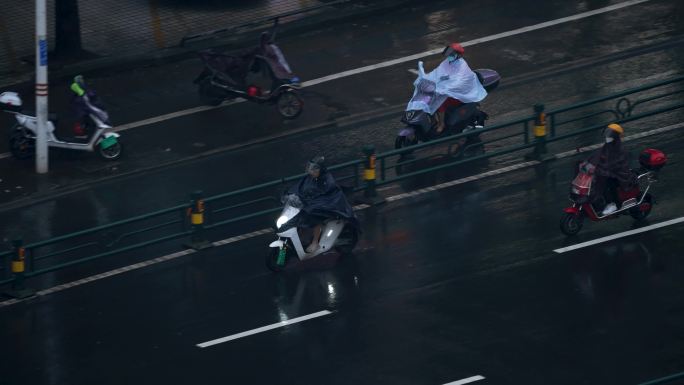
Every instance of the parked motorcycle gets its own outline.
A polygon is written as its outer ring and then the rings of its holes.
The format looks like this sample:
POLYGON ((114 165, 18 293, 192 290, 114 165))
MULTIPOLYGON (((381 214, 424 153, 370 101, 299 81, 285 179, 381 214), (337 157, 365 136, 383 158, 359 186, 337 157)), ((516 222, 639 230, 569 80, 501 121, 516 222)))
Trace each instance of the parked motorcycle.
MULTIPOLYGON (((92 152, 96 152, 103 158, 107 160, 116 160, 122 155, 123 147, 119 140, 120 134, 110 131, 112 127, 109 122, 108 113, 90 103, 86 103, 87 112, 91 122, 95 125, 95 130, 86 142, 75 139, 59 138, 54 134, 57 116, 49 113, 47 125, 47 145, 51 147, 92 152)), ((10 138, 10 150, 13 156, 18 159, 25 159, 35 154, 35 145, 37 126, 37 119, 33 113, 22 113, 22 98, 16 92, 5 92, 0 95, 0 109, 4 111, 15 115, 16 123, 11 129, 10 138)))
POLYGON ((594 222, 617 218, 622 215, 630 215, 637 221, 644 220, 650 213, 655 200, 650 191, 652 184, 657 181, 657 177, 660 170, 667 162, 665 154, 655 149, 647 149, 640 154, 639 161, 641 168, 637 170, 632 170, 636 175, 638 183, 626 190, 618 187, 619 209, 611 214, 602 215, 601 211, 594 207, 591 198, 591 194, 594 177, 594 165, 586 161, 580 164, 578 173, 572 183, 570 196, 570 200, 573 202, 572 206, 565 208, 560 223, 560 229, 564 234, 569 236, 577 234, 581 230, 585 217, 594 222))
POLYGON ((302 211, 303 204, 300 198, 295 194, 285 195, 283 211, 276 221, 276 234, 279 239, 269 244, 270 250, 266 258, 266 264, 269 269, 276 272, 283 271, 289 259, 297 257, 300 261, 307 260, 326 252, 335 250, 342 254, 348 254, 352 252, 358 241, 358 231, 350 222, 344 219, 328 219, 323 224, 318 249, 311 253, 307 253, 300 237, 301 230, 298 226, 299 215, 302 211))
POLYGON ((275 104, 279 113, 286 119, 293 119, 299 116, 303 109, 303 102, 298 93, 300 86, 298 77, 293 74, 281 50, 274 42, 274 31, 270 36, 265 31, 258 46, 236 55, 218 53, 211 50, 200 51, 199 55, 204 64, 204 69, 194 81, 198 86, 200 98, 204 103, 211 105, 219 105, 226 99, 240 97, 252 102, 261 103, 275 104), (263 90, 258 86, 245 83, 248 73, 261 73, 271 79, 271 86, 269 90, 263 90))
MULTIPOLYGON (((435 139, 442 136, 468 132, 484 128, 484 123, 488 116, 485 112, 480 110, 480 103, 466 103, 448 108, 445 114, 445 128, 441 134, 437 134, 436 130, 438 123, 435 116, 421 110, 413 110, 405 111, 400 121, 407 125, 400 130, 395 140, 395 149, 399 149, 435 139)), ((419 78, 415 85, 415 92, 410 102, 419 100, 428 105, 436 103, 440 104, 447 98, 436 94, 437 84, 432 80, 426 78, 422 63, 419 63, 419 78)), ((472 72, 475 72, 481 85, 489 92, 497 87, 501 78, 496 71, 489 69, 478 69, 472 72)), ((459 144, 457 151, 463 154, 467 151, 481 152, 483 148, 481 144, 480 134, 476 133, 465 137, 459 144)), ((406 155, 411 152, 407 150, 406 155)))

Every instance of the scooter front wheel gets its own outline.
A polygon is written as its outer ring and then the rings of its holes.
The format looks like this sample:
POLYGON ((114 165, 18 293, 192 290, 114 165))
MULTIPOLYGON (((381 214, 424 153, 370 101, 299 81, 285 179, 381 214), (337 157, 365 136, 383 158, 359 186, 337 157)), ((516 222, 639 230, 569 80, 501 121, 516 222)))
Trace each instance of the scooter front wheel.
POLYGON ((296 92, 292 90, 288 90, 280 93, 277 97, 277 101, 276 102, 278 111, 280 115, 287 119, 293 119, 297 117, 302 113, 303 109, 303 101, 296 92))
MULTIPOLYGON (((395 149, 398 150, 407 147, 412 146, 417 144, 418 142, 417 138, 411 138, 404 136, 398 135, 395 140, 395 149)), ((409 156, 414 152, 412 150, 407 150, 400 153, 400 159, 405 158, 409 156)))
POLYGON ((565 213, 560 222, 560 229, 562 233, 568 236, 572 236, 577 234, 581 229, 583 224, 583 220, 582 216, 570 213, 565 213))
POLYGON ((122 143, 118 141, 114 144, 113 144, 106 148, 104 148, 98 145, 98 152, 103 159, 107 160, 116 160, 120 158, 123 152, 123 148, 122 143))

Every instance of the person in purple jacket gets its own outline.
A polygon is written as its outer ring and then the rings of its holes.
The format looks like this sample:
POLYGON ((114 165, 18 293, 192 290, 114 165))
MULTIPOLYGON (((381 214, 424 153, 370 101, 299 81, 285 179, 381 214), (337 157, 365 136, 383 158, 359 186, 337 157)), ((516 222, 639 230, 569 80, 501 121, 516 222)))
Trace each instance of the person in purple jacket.
POLYGON ((103 121, 108 122, 108 116, 94 90, 87 86, 82 75, 76 75, 69 89, 73 92, 73 97, 71 102, 74 119, 73 131, 75 136, 81 138, 87 138, 93 130, 89 130, 88 127, 92 126, 92 122, 90 118, 90 113, 96 113, 103 121))

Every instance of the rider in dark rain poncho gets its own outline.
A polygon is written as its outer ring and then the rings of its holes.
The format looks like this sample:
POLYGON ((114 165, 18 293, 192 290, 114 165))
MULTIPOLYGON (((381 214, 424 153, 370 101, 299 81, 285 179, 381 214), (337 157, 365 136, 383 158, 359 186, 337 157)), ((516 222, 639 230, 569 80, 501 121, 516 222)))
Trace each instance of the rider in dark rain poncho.
POLYGON ((614 123, 607 126, 605 132, 605 143, 602 148, 591 155, 588 161, 596 166, 596 175, 594 195, 596 199, 604 198, 607 204, 603 210, 602 215, 609 215, 617 210, 618 197, 617 190, 618 186, 625 188, 635 183, 635 177, 629 168, 628 155, 622 145, 622 138, 624 131, 620 125, 614 123))
POLYGON ((358 222, 350 205, 341 189, 336 183, 331 173, 326 170, 324 163, 324 157, 318 156, 309 161, 306 168, 307 175, 302 178, 298 183, 289 189, 288 194, 297 194, 304 205, 299 222, 299 227, 314 227, 314 235, 312 243, 307 248, 306 252, 314 252, 319 246, 319 242, 323 221, 330 218, 343 218, 351 222, 358 229, 358 222))

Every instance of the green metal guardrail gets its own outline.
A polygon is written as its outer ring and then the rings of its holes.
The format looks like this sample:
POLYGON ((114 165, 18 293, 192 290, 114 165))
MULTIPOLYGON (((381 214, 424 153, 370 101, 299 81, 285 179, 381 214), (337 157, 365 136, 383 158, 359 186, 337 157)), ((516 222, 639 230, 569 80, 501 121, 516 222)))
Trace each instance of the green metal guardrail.
MULTIPOLYGON (((337 181, 356 192, 364 190, 364 197, 372 203, 379 201, 374 186, 390 184, 420 175, 448 169, 465 163, 533 150, 526 155, 543 160, 547 146, 571 138, 584 138, 589 142, 596 141, 585 135, 601 129, 611 121, 625 123, 660 114, 684 107, 684 75, 544 112, 543 106, 535 106, 535 114, 470 132, 445 137, 406 148, 375 154, 372 147, 365 148, 365 157, 329 167, 335 173, 337 181), (480 134, 488 137, 483 142, 462 146, 466 136, 480 134), (446 159, 437 165, 420 168, 420 162, 437 158, 446 159), (635 108, 648 104, 654 107, 648 110, 634 115, 635 108), (475 149, 485 147, 488 151, 465 156, 469 149, 475 149), (408 150, 412 153, 411 159, 404 156, 408 150), (627 96, 639 97, 632 102, 627 96), (549 122, 547 134, 545 121, 549 122)), ((94 260, 181 238, 191 238, 190 247, 201 248, 207 246, 206 231, 276 213, 281 209, 279 198, 284 187, 304 176, 300 174, 202 199, 200 195, 194 196, 190 202, 165 209, 42 241, 33 242, 21 247, 25 256, 19 261, 17 245, 0 254, 0 285, 11 283, 16 292, 22 293, 24 279, 53 272, 94 260)))

